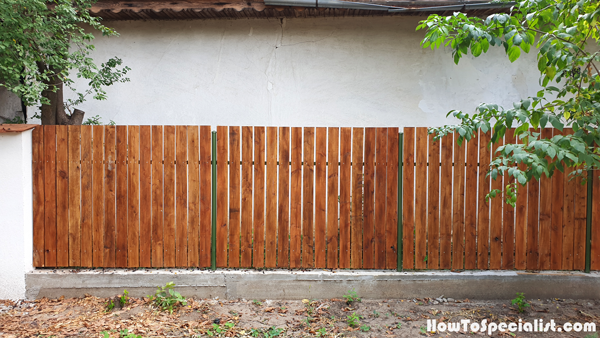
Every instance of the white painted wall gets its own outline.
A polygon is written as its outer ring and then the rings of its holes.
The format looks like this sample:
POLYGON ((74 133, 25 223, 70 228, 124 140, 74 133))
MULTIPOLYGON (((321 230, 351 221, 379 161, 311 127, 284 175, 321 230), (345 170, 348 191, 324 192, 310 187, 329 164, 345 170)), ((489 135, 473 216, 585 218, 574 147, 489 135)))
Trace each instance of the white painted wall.
POLYGON ((20 133, 0 133, 0 175, 2 187, 0 191, 0 242, 0 299, 21 299, 25 297, 25 273, 33 270, 32 261, 33 244, 32 195, 32 157, 31 130, 20 133))
POLYGON ((379 18, 365 17, 361 18, 341 18, 221 20, 107 22, 122 35, 108 38, 98 37, 94 42, 97 48, 95 55, 99 61, 118 55, 131 69, 129 83, 115 85, 108 90, 108 101, 89 101, 81 106, 88 116, 100 115, 105 123, 112 119, 119 124, 177 124, 315 126, 435 126, 450 122, 444 117, 448 111, 458 108, 471 113, 480 102, 492 102, 512 106, 512 102, 536 93, 538 76, 534 52, 511 64, 499 48, 491 50, 485 58, 466 57, 456 67, 448 49, 433 51, 421 48, 419 44, 424 32, 414 32, 420 17, 395 17, 379 18))

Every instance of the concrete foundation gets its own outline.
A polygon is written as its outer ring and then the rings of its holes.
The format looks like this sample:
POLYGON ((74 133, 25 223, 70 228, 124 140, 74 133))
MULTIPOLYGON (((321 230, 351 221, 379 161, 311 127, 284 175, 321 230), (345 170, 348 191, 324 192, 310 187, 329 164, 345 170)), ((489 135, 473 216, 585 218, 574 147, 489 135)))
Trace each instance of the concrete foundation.
POLYGON ((34 299, 43 297, 56 298, 61 297, 79 297, 88 294, 103 297, 114 296, 126 289, 135 297, 153 294, 158 285, 174 282, 179 292, 186 297, 233 299, 312 299, 339 298, 353 288, 361 297, 369 299, 437 297, 442 296, 458 299, 513 299, 516 292, 524 292, 527 298, 600 299, 600 273, 558 272, 531 273, 519 272, 467 272, 457 273, 444 271, 436 272, 342 271, 311 270, 305 271, 207 270, 148 269, 130 270, 36 270, 26 274, 27 298, 34 299))

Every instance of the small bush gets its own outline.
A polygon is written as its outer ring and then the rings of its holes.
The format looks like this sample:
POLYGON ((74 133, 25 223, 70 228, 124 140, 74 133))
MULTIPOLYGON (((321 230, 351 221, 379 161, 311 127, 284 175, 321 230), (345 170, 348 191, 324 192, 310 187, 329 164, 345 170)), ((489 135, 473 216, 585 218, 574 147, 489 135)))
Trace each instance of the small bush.
POLYGON ((180 293, 174 290, 175 285, 173 282, 169 282, 163 287, 158 287, 158 288, 154 296, 148 296, 149 299, 156 305, 163 310, 172 313, 174 308, 180 305, 188 305, 184 297, 182 297, 180 293))

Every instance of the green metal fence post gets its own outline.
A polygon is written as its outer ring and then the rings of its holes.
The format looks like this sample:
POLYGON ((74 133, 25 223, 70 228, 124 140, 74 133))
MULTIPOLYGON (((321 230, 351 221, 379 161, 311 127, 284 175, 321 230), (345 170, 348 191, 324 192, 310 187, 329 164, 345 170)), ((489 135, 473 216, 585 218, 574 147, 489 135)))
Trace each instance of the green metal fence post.
POLYGON ((592 170, 588 170, 587 191, 587 204, 586 227, 586 244, 585 251, 586 249, 585 260, 585 272, 589 273, 591 270, 591 238, 592 216, 593 187, 594 174, 592 170))
POLYGON ((399 133, 399 157, 398 180, 398 216, 397 220, 398 226, 397 237, 397 271, 399 272, 403 270, 403 225, 402 221, 403 215, 403 209, 402 211, 403 202, 402 198, 403 194, 402 190, 403 188, 403 133, 399 133))
POLYGON ((211 266, 212 270, 216 270, 216 216, 217 212, 216 193, 216 168, 216 153, 217 135, 216 131, 212 131, 212 178, 211 182, 212 198, 212 222, 211 229, 212 227, 211 236, 211 266))

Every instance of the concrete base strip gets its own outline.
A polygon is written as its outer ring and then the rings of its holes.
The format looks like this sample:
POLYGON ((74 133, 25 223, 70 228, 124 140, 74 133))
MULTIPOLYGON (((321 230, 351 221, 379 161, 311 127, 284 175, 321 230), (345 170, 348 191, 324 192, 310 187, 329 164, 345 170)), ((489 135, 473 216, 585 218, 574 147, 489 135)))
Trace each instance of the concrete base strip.
POLYGON ((66 297, 80 297, 86 294, 102 297, 109 297, 122 293, 126 288, 132 296, 139 297, 153 294, 157 286, 173 281, 178 291, 186 297, 233 299, 311 299, 340 298, 353 288, 362 298, 372 299, 437 297, 442 296, 458 299, 513 299, 517 292, 524 292, 527 298, 600 299, 600 273, 560 272, 529 273, 509 271, 479 271, 455 273, 447 271, 430 272, 354 271, 340 270, 336 271, 314 270, 307 271, 207 270, 149 269, 129 270, 125 269, 59 270, 38 269, 26 274, 27 299, 66 297))

